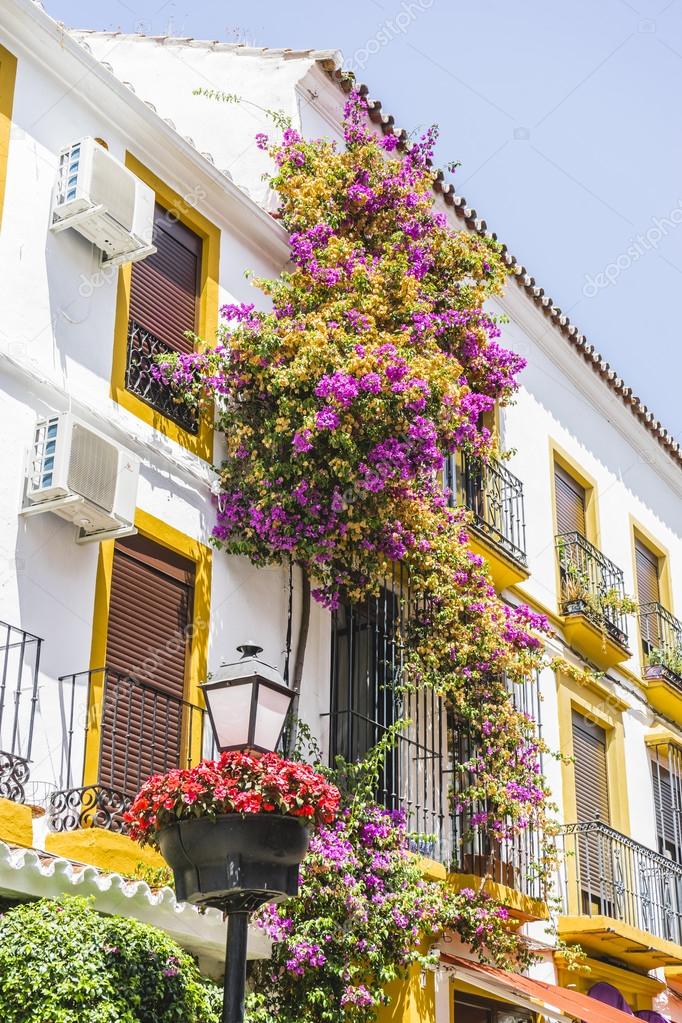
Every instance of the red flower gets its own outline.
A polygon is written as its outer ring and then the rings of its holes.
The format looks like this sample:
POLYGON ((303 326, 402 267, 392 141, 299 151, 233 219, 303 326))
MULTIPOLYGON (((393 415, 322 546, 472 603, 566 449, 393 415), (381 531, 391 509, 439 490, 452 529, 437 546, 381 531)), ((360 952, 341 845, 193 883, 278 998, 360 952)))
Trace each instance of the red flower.
POLYGON ((315 824, 332 823, 338 810, 340 796, 338 790, 309 765, 287 760, 272 752, 261 757, 238 751, 224 752, 217 761, 206 761, 188 770, 173 770, 164 775, 155 774, 147 780, 124 818, 129 827, 129 835, 143 844, 158 845, 157 832, 179 820, 226 813, 274 813, 297 817, 315 824))

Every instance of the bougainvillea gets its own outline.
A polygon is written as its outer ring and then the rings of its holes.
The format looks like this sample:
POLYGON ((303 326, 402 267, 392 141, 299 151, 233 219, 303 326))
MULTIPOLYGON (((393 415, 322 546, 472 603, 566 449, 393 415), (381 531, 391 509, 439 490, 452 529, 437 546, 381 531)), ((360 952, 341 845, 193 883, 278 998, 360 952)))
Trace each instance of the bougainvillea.
POLYGON ((314 596, 328 608, 376 594, 395 563, 400 563, 420 601, 407 617, 406 656, 399 684, 408 687, 430 686, 442 695, 473 736, 477 753, 464 765, 457 799, 474 813, 474 824, 502 838, 531 826, 541 832, 546 825, 546 787, 541 775, 535 723, 514 708, 513 689, 540 665, 545 619, 524 606, 510 607, 497 597, 484 562, 470 550, 467 515, 452 506, 441 477, 445 458, 458 451, 485 460, 494 451, 494 439, 482 424, 485 412, 512 399, 524 360, 499 344, 500 329, 483 304, 501 291, 506 274, 497 243, 488 238, 452 230, 435 206, 430 161, 435 131, 399 153, 393 136, 380 139, 368 129, 364 100, 353 91, 345 111, 345 148, 326 141, 307 141, 290 127, 269 151, 278 169, 271 183, 282 201, 278 215, 290 235, 291 268, 277 279, 256 282, 272 304, 268 313, 246 304, 225 306, 217 348, 161 359, 157 371, 183 401, 213 407, 228 453, 218 477, 216 544, 257 564, 296 561, 314 582, 314 596))
POLYGON ((346 765, 338 778, 344 789, 343 807, 335 823, 317 830, 301 870, 300 895, 279 906, 266 905, 255 920, 273 943, 272 958, 256 965, 248 1008, 248 1023, 372 1023, 380 1006, 390 1001, 385 986, 406 976, 410 966, 427 968, 437 962, 428 947, 447 929, 454 928, 473 950, 499 965, 525 965, 531 957, 510 926, 507 912, 483 892, 465 888, 457 892, 445 882, 426 879, 418 856, 411 851, 404 813, 377 806, 372 797, 378 783, 377 771, 386 752, 386 741, 360 765, 346 765))
POLYGON ((308 764, 286 760, 273 752, 260 757, 237 751, 227 751, 217 761, 204 761, 191 769, 175 769, 163 775, 155 774, 145 782, 129 810, 124 815, 130 837, 145 845, 158 846, 158 832, 179 820, 233 813, 262 814, 270 813, 297 817, 312 824, 330 823, 335 817, 339 803, 339 791, 308 764))

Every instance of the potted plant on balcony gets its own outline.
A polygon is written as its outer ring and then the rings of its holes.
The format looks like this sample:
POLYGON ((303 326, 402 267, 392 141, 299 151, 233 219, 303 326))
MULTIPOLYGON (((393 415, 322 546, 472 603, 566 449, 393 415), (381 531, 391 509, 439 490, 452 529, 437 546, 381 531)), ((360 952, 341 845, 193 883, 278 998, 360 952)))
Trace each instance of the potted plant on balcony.
POLYGON ((173 871, 177 898, 192 903, 226 908, 248 900, 243 909, 254 908, 264 900, 280 901, 298 893, 298 866, 307 851, 311 826, 333 821, 339 804, 339 791, 310 766, 269 753, 262 756, 237 750, 223 752, 217 761, 205 761, 195 767, 152 776, 142 787, 125 817, 131 838, 159 850, 173 871))
POLYGON ((673 676, 676 681, 682 681, 682 648, 676 647, 669 649, 662 647, 653 647, 647 657, 646 677, 651 678, 669 677, 673 676))

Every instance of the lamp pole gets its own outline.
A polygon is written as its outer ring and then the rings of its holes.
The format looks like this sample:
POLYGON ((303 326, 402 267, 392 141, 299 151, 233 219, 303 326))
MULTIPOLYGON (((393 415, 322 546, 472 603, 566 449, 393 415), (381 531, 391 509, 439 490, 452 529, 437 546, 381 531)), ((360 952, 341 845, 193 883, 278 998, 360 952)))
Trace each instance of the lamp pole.
MULTIPOLYGON (((278 745, 294 694, 284 682, 276 669, 260 660, 261 647, 252 641, 238 647, 242 659, 222 666, 209 682, 202 683, 202 688, 217 749, 221 752, 231 750, 247 750, 257 755, 273 751, 278 745)), ((257 865, 258 885, 234 884, 219 903, 228 916, 222 1023, 244 1023, 248 928, 249 914, 270 900, 294 894, 297 887, 298 868, 296 864, 287 884, 276 884, 272 871, 257 865)), ((282 861, 284 849, 280 838, 273 834, 259 851, 273 862, 282 861)), ((242 860, 248 860, 250 855, 259 855, 252 849, 243 849, 242 860)))
POLYGON ((245 996, 247 952, 248 920, 250 916, 244 909, 228 913, 225 978, 222 1023, 243 1023, 245 1010, 244 1006, 245 996))

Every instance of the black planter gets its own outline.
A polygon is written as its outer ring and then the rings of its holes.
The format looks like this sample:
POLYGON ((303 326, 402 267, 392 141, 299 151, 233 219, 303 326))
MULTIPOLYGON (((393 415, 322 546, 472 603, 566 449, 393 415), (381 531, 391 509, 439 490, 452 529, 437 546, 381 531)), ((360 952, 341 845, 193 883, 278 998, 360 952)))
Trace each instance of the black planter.
POLYGON ((177 899, 195 904, 213 906, 229 912, 254 910, 267 901, 277 902, 298 894, 298 868, 306 853, 310 836, 307 826, 296 818, 272 814, 235 814, 183 820, 159 832, 158 838, 162 855, 173 871, 177 899))

